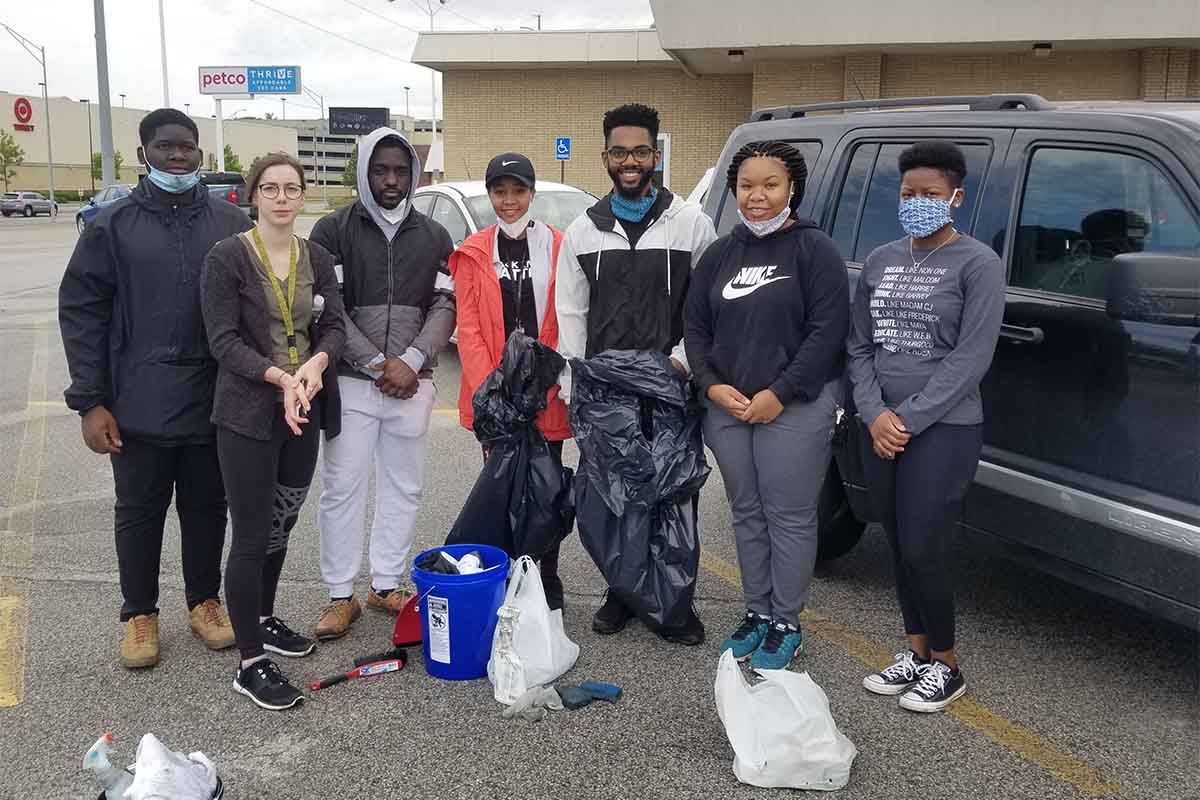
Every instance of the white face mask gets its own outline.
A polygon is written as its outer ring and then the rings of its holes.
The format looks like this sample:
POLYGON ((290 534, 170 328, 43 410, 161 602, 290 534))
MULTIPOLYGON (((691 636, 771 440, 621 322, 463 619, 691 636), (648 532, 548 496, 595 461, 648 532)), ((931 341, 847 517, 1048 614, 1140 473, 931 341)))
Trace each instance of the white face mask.
POLYGON ((380 207, 380 213, 389 223, 396 224, 402 221, 406 210, 407 203, 407 199, 401 201, 394 209, 385 209, 380 207))
POLYGON ((525 234, 532 221, 532 210, 531 207, 519 218, 510 224, 497 217, 497 222, 501 230, 511 239, 517 239, 522 238, 525 234))
POLYGON ((761 238, 766 236, 780 229, 788 220, 791 217, 792 211, 790 207, 785 207, 778 215, 770 219, 762 221, 754 221, 746 219, 739 207, 737 214, 742 222, 756 237, 761 238))

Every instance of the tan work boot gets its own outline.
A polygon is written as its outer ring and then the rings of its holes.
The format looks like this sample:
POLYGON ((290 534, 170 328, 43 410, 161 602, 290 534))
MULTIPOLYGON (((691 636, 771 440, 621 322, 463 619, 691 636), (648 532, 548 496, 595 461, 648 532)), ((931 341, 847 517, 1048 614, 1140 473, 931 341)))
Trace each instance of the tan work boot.
POLYGON ((120 649, 120 664, 129 669, 153 667, 159 662, 158 614, 135 616, 126 622, 120 649))
POLYGON ((372 587, 367 594, 367 606, 393 614, 398 614, 412 594, 408 589, 396 588, 385 596, 378 595, 372 587))
POLYGON ((208 599, 189 611, 189 623, 192 631, 210 650, 222 650, 233 646, 235 642, 235 635, 226 611, 216 599, 208 599))
POLYGON ((320 640, 336 639, 345 635, 353 623, 362 616, 362 607, 356 598, 352 597, 345 600, 335 600, 323 610, 314 631, 315 637, 320 640))

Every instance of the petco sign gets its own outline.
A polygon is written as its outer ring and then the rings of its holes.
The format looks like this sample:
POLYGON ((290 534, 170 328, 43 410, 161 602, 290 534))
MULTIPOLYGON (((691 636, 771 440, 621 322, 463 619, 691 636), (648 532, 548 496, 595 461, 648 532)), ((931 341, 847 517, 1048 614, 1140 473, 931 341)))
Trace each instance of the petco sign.
POLYGON ((199 67, 199 89, 201 94, 212 95, 257 94, 300 94, 300 66, 236 66, 234 67, 199 67))

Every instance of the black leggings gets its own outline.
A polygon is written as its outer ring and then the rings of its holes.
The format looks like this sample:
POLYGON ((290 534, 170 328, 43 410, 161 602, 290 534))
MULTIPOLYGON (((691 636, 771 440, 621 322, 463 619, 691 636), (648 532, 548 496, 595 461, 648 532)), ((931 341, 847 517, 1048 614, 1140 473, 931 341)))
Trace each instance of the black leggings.
POLYGON ((296 437, 284 422, 282 405, 277 407, 270 440, 265 441, 249 438, 224 428, 218 428, 217 443, 232 523, 232 542, 225 570, 226 600, 238 647, 244 660, 263 655, 260 616, 273 616, 275 596, 287 549, 290 532, 296 523, 314 474, 319 448, 319 405, 314 403, 302 436, 296 437))
POLYGON ((936 424, 913 438, 893 462, 875 456, 869 431, 862 429, 864 473, 871 501, 888 535, 893 552, 898 597, 907 635, 927 635, 931 649, 939 652, 954 649, 955 629, 953 591, 946 564, 946 542, 954 532, 961 513, 963 499, 974 479, 982 444, 982 425, 936 424))

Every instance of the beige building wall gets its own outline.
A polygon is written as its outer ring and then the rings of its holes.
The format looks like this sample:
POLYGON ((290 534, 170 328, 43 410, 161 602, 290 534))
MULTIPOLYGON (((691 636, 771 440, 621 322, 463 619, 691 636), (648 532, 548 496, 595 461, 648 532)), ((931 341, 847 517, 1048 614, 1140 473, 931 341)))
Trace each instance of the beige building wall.
POLYGON ((539 178, 558 182, 560 170, 554 155, 555 137, 568 135, 572 140, 572 159, 566 166, 566 182, 602 196, 612 185, 600 161, 603 146, 602 117, 606 110, 626 102, 640 102, 659 108, 662 133, 671 134, 671 190, 686 194, 716 160, 731 130, 747 119, 752 107, 752 76, 742 75, 690 78, 681 71, 670 67, 632 70, 616 68, 447 70, 443 74, 445 130, 445 176, 447 180, 482 179, 489 158, 509 150, 524 152, 533 162, 539 178))

